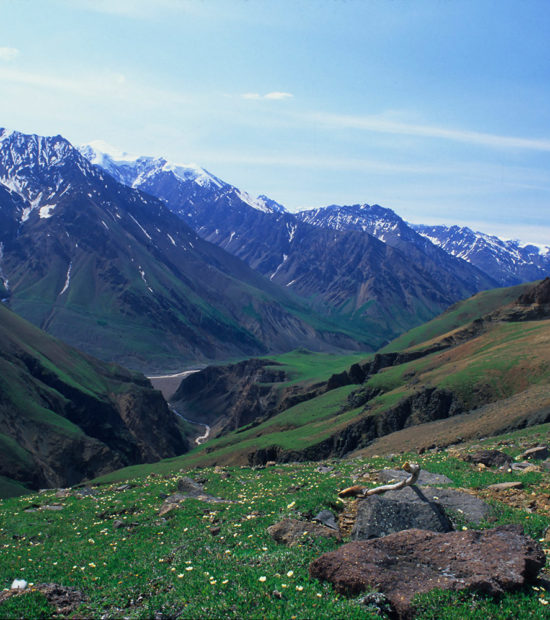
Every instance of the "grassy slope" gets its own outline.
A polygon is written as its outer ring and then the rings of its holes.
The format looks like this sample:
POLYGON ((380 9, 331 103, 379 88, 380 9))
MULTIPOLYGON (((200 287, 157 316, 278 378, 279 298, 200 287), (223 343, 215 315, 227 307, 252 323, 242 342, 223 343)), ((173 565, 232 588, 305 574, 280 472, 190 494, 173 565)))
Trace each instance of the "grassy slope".
POLYGON ((455 304, 445 312, 430 321, 413 329, 398 337, 381 349, 381 352, 389 352, 402 351, 416 346, 431 340, 464 325, 513 301, 532 286, 532 282, 511 287, 495 289, 478 293, 472 297, 455 304))
MULTIPOLYGON (((13 578, 22 578, 34 584, 52 582, 81 589, 87 598, 77 612, 78 617, 153 617, 158 611, 170 617, 191 618, 263 617, 373 618, 358 597, 346 598, 335 593, 329 585, 308 578, 308 564, 323 552, 338 547, 339 542, 305 537, 300 545, 290 548, 274 543, 265 528, 284 517, 305 519, 323 509, 342 510, 337 491, 382 468, 400 466, 396 459, 375 458, 332 461, 332 474, 318 473, 316 464, 289 464, 261 469, 239 468, 210 468, 201 470, 208 493, 233 501, 226 504, 210 504, 190 498, 163 520, 157 516, 163 500, 159 495, 175 492, 178 473, 161 476, 157 473, 130 479, 130 488, 118 489, 116 484, 94 488, 95 497, 78 497, 77 489, 66 499, 57 499, 52 491, 28 497, 0 501, 0 543, 3 552, 0 570, 0 587, 8 588, 13 578), (24 512, 26 506, 62 503, 63 510, 24 512), (116 528, 112 525, 117 518, 129 527, 116 528), (220 533, 214 537, 208 529, 218 526, 220 533)), ((486 484, 521 479, 526 487, 519 495, 519 506, 489 498, 496 506, 496 521, 474 527, 485 528, 504 523, 521 523, 528 534, 538 539, 550 524, 550 507, 546 499, 550 486, 550 472, 511 473, 478 469, 446 451, 413 457, 425 470, 448 475, 456 487, 471 488, 473 493, 487 498, 486 484), (537 501, 535 510, 522 508, 537 501)), ((505 595, 497 601, 478 594, 431 594, 422 598, 418 618, 502 619, 520 617, 545 618, 547 594, 543 586, 505 595)), ((0 605, 0 617, 50 616, 53 610, 41 595, 31 591, 0 605)), ((515 457, 525 448, 547 438, 550 425, 484 441, 482 447, 503 449, 515 457)), ((376 484, 370 476, 368 487, 376 484)))
MULTIPOLYGON (((258 426, 247 427, 206 443, 183 456, 168 462, 163 466, 166 472, 181 466, 237 463, 246 463, 248 454, 257 449, 277 445, 286 450, 301 450, 321 442, 362 417, 383 413, 426 387, 435 387, 452 391, 464 410, 504 399, 508 399, 529 389, 550 384, 550 320, 521 323, 504 323, 470 341, 449 350, 432 354, 414 361, 385 369, 373 376, 362 386, 345 386, 299 404, 271 418, 258 426), (348 404, 348 398, 353 392, 375 388, 382 393, 370 400, 366 407, 354 408, 348 404)), ((523 417, 518 418, 510 404, 498 423, 492 425, 493 433, 514 425, 521 425, 523 419, 536 414, 537 410, 523 409, 523 417)), ((307 364, 307 357, 297 353, 297 358, 287 357, 302 378, 320 378, 323 374, 307 364)), ((110 475, 107 479, 115 479, 129 475, 125 469, 110 475)), ((484 420, 482 415, 477 422, 478 436, 483 436, 484 420)), ((543 398, 532 401, 540 410, 547 406, 543 398)), ((149 466, 136 466, 130 472, 147 471, 149 466)), ((428 435, 421 438, 421 445, 431 442, 428 435)), ((452 439, 452 429, 446 435, 452 439)))

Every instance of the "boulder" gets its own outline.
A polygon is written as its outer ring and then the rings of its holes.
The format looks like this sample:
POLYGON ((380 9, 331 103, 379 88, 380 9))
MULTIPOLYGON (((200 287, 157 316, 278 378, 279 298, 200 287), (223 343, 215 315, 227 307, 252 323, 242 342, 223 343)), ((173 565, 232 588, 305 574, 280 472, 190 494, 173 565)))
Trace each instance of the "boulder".
POLYGON ((285 519, 267 528, 268 532, 276 542, 290 546, 293 546, 303 541, 306 536, 315 538, 324 537, 330 537, 340 540, 340 536, 339 532, 324 525, 317 523, 301 521, 294 519, 285 519))
POLYGON ((386 595, 397 615, 402 618, 410 618, 415 613, 411 601, 416 594, 429 592, 434 589, 482 591, 494 595, 499 595, 506 591, 514 590, 534 581, 546 562, 542 546, 522 534, 521 526, 507 525, 488 530, 474 530, 438 533, 415 529, 394 533, 382 538, 348 543, 335 551, 324 554, 311 563, 309 573, 312 578, 331 582, 338 592, 355 596, 365 590, 375 589, 386 595))
MULTIPOLYGON (((421 469, 421 471, 415 484, 420 485, 443 484, 449 484, 453 481, 443 474, 434 474, 421 469)), ((398 482, 411 476, 410 474, 403 470, 386 469, 380 471, 377 475, 378 479, 385 484, 393 482, 398 482)))
POLYGON ((549 451, 547 446, 538 446, 525 450, 521 456, 521 458, 526 459, 546 459, 549 455, 549 451))
POLYGON ((419 491, 428 499, 439 504, 452 521, 454 516, 459 515, 468 521, 477 524, 487 519, 493 512, 491 506, 486 502, 472 494, 452 488, 440 488, 424 487, 419 491))
POLYGON ((382 495, 374 495, 358 500, 356 519, 351 534, 352 540, 365 540, 385 536, 391 533, 413 528, 438 532, 450 532, 453 528, 452 524, 439 504, 430 500, 414 487, 406 487, 400 490, 387 492, 382 495))
POLYGON ((487 467, 500 467, 509 464, 513 459, 507 454, 498 450, 480 450, 480 451, 470 454, 465 457, 465 461, 475 464, 481 464, 487 467))

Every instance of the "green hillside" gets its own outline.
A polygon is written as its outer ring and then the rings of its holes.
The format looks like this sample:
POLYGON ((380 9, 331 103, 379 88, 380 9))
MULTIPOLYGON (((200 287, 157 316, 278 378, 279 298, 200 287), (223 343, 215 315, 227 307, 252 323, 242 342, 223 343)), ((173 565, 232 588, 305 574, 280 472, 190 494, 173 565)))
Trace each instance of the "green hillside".
MULTIPOLYGON (((363 595, 348 597, 336 593, 330 585, 308 577, 310 561, 342 544, 336 540, 305 535, 297 545, 289 547, 273 541, 266 528, 286 517, 308 521, 323 508, 350 515, 354 502, 337 500, 337 491, 357 482, 375 487, 376 472, 386 467, 400 467, 402 460, 392 457, 325 460, 329 473, 319 472, 317 463, 280 464, 267 468, 221 467, 178 471, 163 475, 163 467, 151 466, 151 473, 127 478, 120 482, 69 490, 63 495, 52 492, 0 501, 2 560, 0 568, 0 587, 8 588, 15 577, 32 584, 20 594, 0 601, 0 617, 52 617, 57 605, 44 594, 43 584, 57 584, 70 589, 64 604, 72 603, 71 611, 62 615, 79 617, 134 618, 169 617, 192 618, 389 618, 362 603, 363 595), (164 516, 158 515, 165 498, 176 491, 183 476, 191 476, 204 484, 204 493, 219 500, 187 498, 164 516)), ((550 509, 544 495, 550 484, 549 472, 508 473, 494 469, 481 470, 461 459, 461 454, 471 452, 473 447, 464 444, 461 452, 431 452, 421 456, 402 454, 403 459, 411 457, 427 471, 449 475, 453 487, 460 487, 490 502, 496 511, 493 520, 474 525, 462 518, 461 528, 482 529, 505 523, 520 523, 528 535, 540 540, 550 523, 550 509), (486 485, 506 481, 521 481, 525 487, 515 494, 491 495, 486 485)), ((475 619, 533 618, 543 620, 549 596, 542 583, 495 599, 481 593, 430 593, 417 599, 417 620, 438 618, 475 619)), ((504 449, 513 459, 526 447, 545 440, 549 430, 547 425, 483 441, 479 447, 504 449)), ((547 538, 542 545, 550 553, 547 538)))

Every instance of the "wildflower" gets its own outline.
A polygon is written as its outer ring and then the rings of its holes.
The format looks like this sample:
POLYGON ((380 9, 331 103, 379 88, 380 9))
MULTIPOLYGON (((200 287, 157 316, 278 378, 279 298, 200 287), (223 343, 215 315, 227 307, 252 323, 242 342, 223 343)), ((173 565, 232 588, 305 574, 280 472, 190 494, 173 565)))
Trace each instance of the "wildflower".
POLYGON ((296 586, 296 590, 298 591, 302 591, 303 590, 303 586, 299 585, 300 586, 296 586))
POLYGON ((176 576, 180 579, 184 577, 184 574, 180 573, 176 576))
POLYGON ((293 570, 289 570, 287 573, 287 577, 292 577, 294 575, 294 571, 293 570))
POLYGON ((296 502, 295 501, 291 502, 291 503, 287 505, 287 509, 292 509, 290 508, 294 507, 296 502))
POLYGON ((260 582, 265 582, 266 580, 266 576, 260 576, 259 579, 260 582))
POLYGON ((187 571, 192 571, 193 569, 193 567, 192 566, 188 566, 184 569, 187 571))
POLYGON ((222 581, 222 585, 223 583, 224 585, 227 584, 229 580, 227 579, 226 579, 222 581))
POLYGON ((549 601, 543 598, 540 598, 538 599, 540 603, 544 605, 548 605, 549 603, 549 601))

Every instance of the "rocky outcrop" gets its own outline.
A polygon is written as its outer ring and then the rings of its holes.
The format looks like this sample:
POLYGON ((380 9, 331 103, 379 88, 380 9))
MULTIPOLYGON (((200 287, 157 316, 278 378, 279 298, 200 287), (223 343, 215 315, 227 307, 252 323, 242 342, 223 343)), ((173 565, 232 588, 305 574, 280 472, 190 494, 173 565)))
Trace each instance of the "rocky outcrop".
POLYGON ((281 386, 281 383, 288 379, 284 370, 274 361, 254 358, 239 363, 222 366, 210 366, 185 378, 181 383, 172 400, 180 410, 188 412, 190 418, 209 424, 212 428, 211 433, 214 437, 250 424, 257 424, 273 415, 320 394, 327 389, 325 384, 304 387, 299 385, 281 386))
POLYGON ((542 546, 522 534, 521 526, 507 525, 484 531, 463 531, 444 533, 436 533, 415 529, 399 532, 373 540, 352 542, 321 556, 310 564, 310 577, 325 581, 330 581, 338 592, 355 596, 363 591, 374 588, 386 595, 393 608, 400 618, 411 618, 415 612, 411 601, 415 595, 436 589, 481 591, 488 594, 499 595, 504 592, 514 590, 534 581, 546 562, 542 546))
POLYGON ((154 390, 145 376, 114 365, 108 365, 78 352, 27 323, 0 305, 0 451, 0 475, 19 482, 30 489, 68 486, 124 466, 153 461, 183 453, 188 449, 187 441, 180 431, 175 417, 158 391, 154 390))

